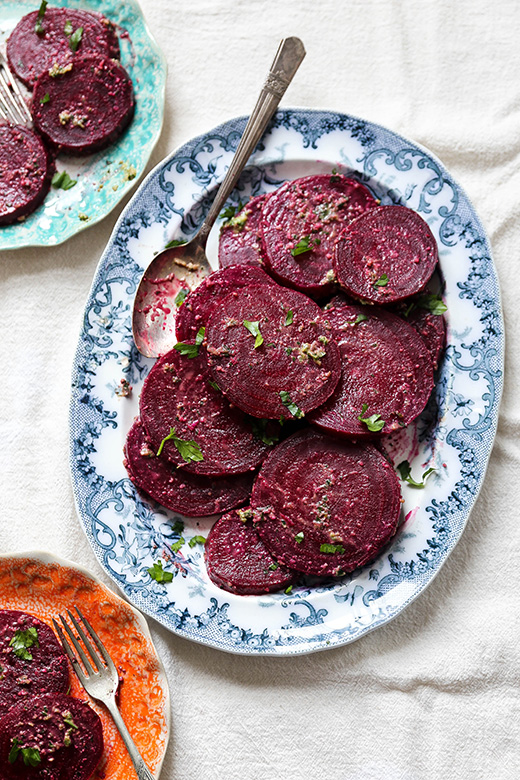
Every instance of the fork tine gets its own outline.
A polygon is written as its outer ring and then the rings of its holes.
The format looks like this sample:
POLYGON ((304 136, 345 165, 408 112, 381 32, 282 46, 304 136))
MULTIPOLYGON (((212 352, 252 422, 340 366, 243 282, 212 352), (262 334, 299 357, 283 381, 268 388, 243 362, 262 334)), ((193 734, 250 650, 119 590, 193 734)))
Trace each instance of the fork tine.
POLYGON ((86 677, 80 665, 78 660, 74 654, 70 644, 68 640, 65 636, 61 627, 57 621, 53 618, 54 627, 58 634, 61 643, 73 667, 75 672, 83 685, 86 679, 86 677))
POLYGON ((72 631, 64 617, 61 615, 59 615, 62 625, 66 632, 76 651, 84 665, 87 671, 87 675, 89 676, 95 673, 93 668, 83 649, 74 635, 72 631))
POLYGON ((3 118, 15 123, 27 124, 32 122, 32 118, 29 110, 16 81, 11 72, 6 59, 0 51, 0 102, 2 106, 1 114, 3 118))
POLYGON ((86 635, 81 626, 78 622, 76 618, 70 610, 67 610, 67 613, 75 628, 83 642, 89 654, 93 664, 94 664, 98 672, 101 670, 102 666, 101 660, 86 635))
POLYGON ((95 630, 93 629, 88 620, 84 617, 79 608, 75 606, 76 611, 92 639, 96 645, 104 660, 107 666, 112 673, 118 673, 111 658, 99 637, 95 630))

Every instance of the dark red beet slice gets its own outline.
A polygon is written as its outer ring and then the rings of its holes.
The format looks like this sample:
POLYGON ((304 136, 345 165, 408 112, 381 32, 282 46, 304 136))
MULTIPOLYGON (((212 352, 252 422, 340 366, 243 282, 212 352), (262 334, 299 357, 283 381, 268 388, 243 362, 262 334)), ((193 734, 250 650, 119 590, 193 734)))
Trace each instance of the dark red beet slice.
POLYGON ((14 74, 30 89, 41 74, 48 71, 57 63, 63 65, 71 61, 75 56, 74 50, 75 38, 71 39, 78 29, 83 28, 76 50, 78 56, 92 53, 116 59, 119 57, 119 45, 114 26, 100 14, 69 8, 55 8, 47 7, 41 23, 41 32, 37 33, 36 28, 38 14, 37 10, 25 15, 15 27, 7 42, 7 54, 10 66, 14 74))
POLYGON ((261 237, 261 227, 262 207, 268 196, 264 194, 253 198, 232 218, 222 226, 219 241, 219 267, 223 268, 234 265, 263 266, 263 255, 261 237))
POLYGON ((23 219, 43 201, 48 191, 54 166, 41 138, 27 127, 2 124, 0 128, 0 225, 9 224, 23 219))
POLYGON ((331 293, 333 288, 333 247, 344 229, 354 218, 377 205, 376 201, 363 185, 342 175, 312 175, 288 182, 270 196, 264 205, 261 228, 266 267, 280 282, 312 296, 321 297, 331 293), (308 245, 310 250, 293 255, 298 249, 308 245))
POLYGON ((335 248, 334 265, 338 282, 352 297, 374 303, 384 304, 399 301, 422 290, 432 275, 438 258, 436 241, 428 225, 416 212, 403 206, 380 206, 358 217, 349 227, 335 248))
POLYGON ((340 350, 342 367, 341 378, 335 391, 328 401, 308 417, 310 421, 326 431, 357 437, 384 434, 409 424, 425 407, 433 386, 433 373, 430 355, 423 341, 411 325, 398 316, 379 308, 336 303, 324 312, 340 350), (373 423, 385 422, 384 427, 379 431, 370 429, 370 425, 357 418, 369 419, 373 415, 380 415, 373 423))
POLYGON ((29 699, 37 694, 49 691, 61 693, 67 691, 69 684, 69 673, 67 659, 53 631, 48 625, 32 615, 16 610, 0 610, 0 717, 12 706, 19 701, 29 699), (24 649, 23 643, 29 644, 32 636, 38 643, 24 649))
POLYGON ((445 345, 446 337, 446 325, 443 315, 434 314, 423 308, 417 307, 408 315, 407 320, 412 327, 416 330, 423 339, 430 353, 432 360, 433 368, 436 369, 438 365, 440 356, 445 345))
POLYGON ((183 469, 178 469, 164 458, 156 456, 155 452, 151 449, 149 440, 141 423, 136 421, 129 432, 125 447, 125 466, 134 484, 163 506, 171 510, 190 517, 200 517, 228 511, 247 502, 250 495, 253 479, 252 473, 238 474, 232 477, 211 478, 188 473, 183 469))
POLYGON ((105 147, 117 139, 131 120, 134 110, 134 99, 132 82, 126 70, 116 61, 99 55, 90 55, 75 58, 65 66, 43 73, 35 83, 33 95, 32 113, 35 126, 47 141, 63 152, 78 154, 87 154, 105 147))
POLYGON ((187 296, 177 312, 175 326, 178 341, 184 341, 195 338, 201 326, 205 326, 212 312, 221 305, 222 300, 233 290, 256 283, 272 283, 271 279, 260 268, 236 266, 216 271, 205 278, 199 286, 187 296))
POLYGON ((0 721, 0 766, 2 770, 2 780, 28 780, 32 778, 44 778, 48 780, 89 780, 103 754, 103 737, 101 720, 97 713, 86 703, 65 694, 47 693, 19 702, 8 711, 0 721), (24 763, 23 748, 37 750, 40 761, 34 769, 24 763))
POLYGON ((197 357, 189 358, 175 349, 158 359, 144 383, 140 399, 141 419, 155 452, 173 427, 177 437, 183 441, 195 441, 204 456, 202 461, 188 463, 183 459, 173 439, 166 441, 161 454, 177 466, 181 466, 187 471, 208 476, 220 476, 241 473, 254 470, 266 456, 270 447, 254 436, 252 422, 238 409, 231 406, 219 389, 215 389, 207 370, 205 353, 202 349, 197 357))
POLYGON ((323 403, 334 390, 340 375, 339 352, 317 304, 302 294, 276 285, 252 285, 229 294, 209 320, 206 331, 208 359, 213 378, 232 403, 251 415, 271 419, 299 417, 323 403), (249 322, 249 328, 258 328, 260 336, 255 338, 244 322, 249 322))
POLYGON ((292 435, 276 448, 264 463, 254 484, 251 505, 255 511, 254 519, 260 536, 275 559, 280 563, 301 572, 318 575, 339 575, 353 570, 371 561, 387 543, 396 531, 401 507, 399 479, 382 453, 371 443, 356 444, 331 438, 319 432, 307 429, 292 435))
POLYGON ((262 594, 282 589, 295 581, 297 574, 285 567, 276 563, 257 534, 249 515, 253 514, 250 509, 232 511, 222 516, 211 529, 205 545, 205 558, 208 574, 213 583, 219 587, 236 594, 262 594))

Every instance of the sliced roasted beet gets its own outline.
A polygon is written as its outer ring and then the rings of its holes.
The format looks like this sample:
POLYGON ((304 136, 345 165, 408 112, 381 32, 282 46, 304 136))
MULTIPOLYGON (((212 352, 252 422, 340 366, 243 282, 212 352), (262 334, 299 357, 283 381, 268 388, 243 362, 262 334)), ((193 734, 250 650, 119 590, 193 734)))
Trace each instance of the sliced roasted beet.
POLYGON ((232 511, 222 516, 211 529, 205 545, 205 558, 208 574, 213 583, 222 589, 238 594, 261 594, 283 589, 296 580, 296 573, 277 563, 268 551, 256 532, 252 522, 252 511, 248 509, 232 511))
POLYGON ((335 248, 334 265, 338 282, 352 297, 374 303, 385 304, 402 300, 422 290, 432 275, 438 258, 436 241, 427 223, 415 211, 403 206, 380 206, 362 215, 352 222, 335 248))
POLYGON ((48 625, 32 615, 16 610, 0 610, 0 717, 12 706, 20 701, 24 701, 42 692, 65 692, 69 686, 69 673, 67 659, 53 631, 48 625))
POLYGON ((254 484, 251 504, 259 535, 272 555, 279 563, 301 572, 318 575, 339 575, 353 570, 371 561, 395 534, 400 514, 400 489, 397 475, 381 452, 371 443, 358 444, 334 439, 319 432, 307 429, 293 435, 276 447, 264 463, 254 484))
POLYGON ((48 780, 89 780, 102 756, 104 747, 101 718, 88 704, 65 694, 47 693, 29 698, 14 705, 0 720, 0 763, 3 780, 28 780, 32 778, 44 778, 48 780))
POLYGON ((300 293, 272 284, 262 284, 239 289, 227 296, 209 320, 206 330, 208 360, 213 377, 230 401, 250 415, 271 419, 299 417, 322 404, 333 392, 340 376, 340 361, 338 349, 316 303, 300 293))
POLYGON ((49 189, 54 165, 40 136, 26 127, 3 124, 0 127, 0 225, 9 224, 23 219, 43 201, 49 189))
POLYGON ((336 298, 336 304, 327 309, 323 315, 329 322, 341 355, 341 377, 334 394, 318 409, 309 415, 309 421, 327 431, 357 437, 385 434, 408 424, 419 415, 426 405, 433 386, 433 372, 430 354, 423 341, 414 328, 401 318, 383 309, 367 306, 342 304, 336 298))
POLYGON ((261 236, 261 227, 262 207, 268 196, 264 194, 253 198, 234 216, 222 225, 219 241, 219 264, 220 268, 236 265, 257 266, 263 266, 263 254, 261 236))
POLYGON ((269 447, 253 430, 253 421, 237 408, 232 407, 208 374, 204 349, 199 354, 191 358, 174 349, 158 360, 145 381, 140 398, 140 408, 141 420, 149 436, 153 450, 161 454, 177 466, 182 466, 186 471, 207 476, 221 476, 252 471, 260 464, 267 454, 269 447), (204 457, 199 461, 189 461, 183 442, 195 442, 204 457), (160 444, 170 433, 173 428, 176 437, 165 441, 161 451, 160 444))
POLYGON ((187 296, 177 312, 175 325, 178 342, 195 338, 200 328, 205 326, 212 312, 221 305, 222 300, 231 292, 236 289, 249 286, 256 283, 274 283, 261 268, 236 266, 213 272, 204 279, 200 285, 187 296))
POLYGON ((105 147, 117 139, 131 120, 134 110, 134 98, 132 82, 126 70, 116 61, 99 55, 90 55, 75 58, 65 65, 54 67, 40 76, 34 86, 32 112, 35 126, 47 141, 61 151, 76 154, 87 154, 105 147))
POLYGON ((315 297, 322 297, 332 292, 334 279, 333 264, 333 247, 345 228, 354 218, 377 205, 376 201, 365 187, 358 182, 345 176, 332 174, 307 176, 287 183, 269 197, 263 207, 261 230, 266 267, 280 282, 315 297))
POLYGON ((435 314, 421 307, 417 307, 407 316, 407 320, 412 327, 416 330, 423 339, 430 353, 432 359, 433 369, 437 368, 442 351, 445 345, 446 337, 446 324, 442 314, 435 314))
POLYGON ((125 448, 125 464, 131 480, 153 499, 166 508, 190 517, 201 517, 227 511, 248 502, 254 476, 250 472, 229 477, 206 477, 188 473, 183 469, 179 469, 163 457, 157 457, 141 423, 136 421, 127 436, 125 448))
POLYGON ((39 11, 34 11, 24 16, 16 26, 7 41, 7 55, 12 72, 30 89, 41 74, 48 71, 56 64, 63 65, 69 62, 77 55, 92 53, 115 59, 119 58, 119 45, 114 26, 100 14, 69 8, 55 8, 47 7, 42 19, 38 20, 39 11), (81 28, 82 33, 76 32, 81 28))

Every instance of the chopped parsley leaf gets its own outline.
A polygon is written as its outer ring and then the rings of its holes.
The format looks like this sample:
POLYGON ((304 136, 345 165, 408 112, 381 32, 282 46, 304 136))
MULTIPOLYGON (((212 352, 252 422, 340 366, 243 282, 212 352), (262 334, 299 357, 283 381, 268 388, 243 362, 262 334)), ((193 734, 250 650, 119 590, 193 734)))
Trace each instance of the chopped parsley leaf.
POLYGON ((193 548, 196 544, 200 544, 204 545, 206 541, 205 537, 200 535, 195 535, 189 540, 188 544, 190 548, 193 548))
POLYGON ((320 545, 320 552, 330 554, 342 554, 346 551, 343 546, 334 544, 325 543, 320 545))
POLYGON ((82 38, 83 31, 83 27, 79 27, 70 35, 69 40, 69 46, 72 51, 76 52, 78 48, 82 38))
POLYGON ((43 34, 44 30, 42 24, 45 13, 46 8, 48 4, 47 0, 42 0, 37 16, 35 27, 35 33, 39 35, 43 34))
POLYGON ((198 331, 195 339, 195 343, 191 344, 186 342, 178 342, 174 347, 181 355, 190 358, 194 358, 198 355, 200 347, 204 339, 205 331, 205 327, 201 327, 198 331))
POLYGON ((373 414, 368 417, 365 416, 368 408, 368 404, 363 404, 362 407, 361 414, 357 418, 358 420, 366 425, 369 431, 373 432, 377 432, 381 431, 385 424, 385 421, 381 419, 381 414, 373 414))
POLYGON ((386 273, 384 273, 374 282, 374 286, 382 287, 386 287, 387 286, 389 281, 388 277, 386 273))
POLYGON ((20 753, 23 759, 24 765, 27 766, 37 767, 41 763, 41 759, 39 751, 37 748, 22 748, 21 744, 17 738, 14 738, 12 744, 8 757, 8 761, 10 764, 14 764, 20 753))
POLYGON ((259 321, 250 322, 252 321, 243 320, 243 325, 255 338, 254 348, 256 349, 262 345, 264 340, 261 334, 259 326, 259 321))
POLYGON ((226 220, 230 220, 235 214, 237 210, 235 206, 227 206, 220 212, 219 217, 222 219, 226 220))
POLYGON ((360 315, 359 313, 354 323, 355 326, 361 322, 368 320, 368 316, 364 314, 361 313, 360 315))
POLYGON ((185 543, 185 539, 181 536, 175 543, 171 545, 171 550, 175 553, 179 551, 184 544, 185 543))
POLYGON ((174 239, 167 243, 164 248, 166 249, 173 248, 184 245, 187 243, 187 239, 174 239))
POLYGON ((255 439, 261 441, 268 446, 276 444, 279 440, 279 435, 275 431, 271 436, 267 432, 267 426, 270 421, 265 419, 252 418, 251 423, 252 432, 255 439))
POLYGON ((24 660, 31 661, 33 657, 28 648, 39 646, 37 627, 30 627, 23 631, 16 631, 9 644, 13 649, 14 654, 18 657, 24 660))
POLYGON ((290 413, 297 419, 304 417, 304 412, 298 407, 296 403, 292 402, 288 391, 283 391, 283 390, 279 393, 282 404, 287 407, 290 413))
POLYGON ((182 458, 186 463, 203 461, 204 458, 199 446, 194 440, 183 440, 178 437, 175 432, 175 428, 171 427, 168 435, 162 440, 157 452, 157 457, 159 457, 162 452, 164 445, 167 441, 172 440, 182 458))
POLYGON ((186 288, 182 288, 181 289, 177 294, 174 300, 174 303, 177 308, 180 308, 183 304, 189 292, 186 288))
POLYGON ((65 715, 63 719, 63 720, 70 728, 74 730, 78 730, 78 726, 75 723, 72 718, 72 716, 69 712, 66 717, 65 715))
POLYGON ((215 390, 220 392, 220 389, 217 383, 210 379, 208 379, 208 384, 215 390))
POLYGON ((412 478, 411 473, 411 468, 409 463, 406 459, 396 466, 400 474, 402 480, 407 482, 411 486, 415 488, 424 488, 428 476, 436 470, 432 467, 428 468, 422 475, 422 481, 418 482, 412 478))
POLYGON ((269 570, 273 571, 277 570, 278 566, 279 565, 275 562, 274 562, 269 566, 269 570))
POLYGON ((294 535, 294 540, 299 544, 303 541, 304 537, 304 533, 305 532, 301 531, 294 535))
POLYGON ((184 526, 185 528, 184 522, 181 520, 176 520, 173 525, 172 528, 173 533, 181 535, 184 531, 184 526))
POLYGON ((66 171, 62 171, 60 172, 56 172, 53 177, 51 182, 53 187, 59 189, 67 190, 71 188, 76 185, 77 181, 72 179, 66 171))
POLYGON ((285 589, 284 593, 288 595, 292 592, 293 587, 294 586, 290 585, 285 589))
POLYGON ((40 99, 40 104, 43 105, 49 102, 50 100, 50 96, 48 92, 40 99))
POLYGON ((147 572, 150 574, 151 578, 160 583, 165 583, 173 581, 173 573, 164 570, 162 565, 162 561, 158 560, 152 567, 147 569, 147 572))
POLYGON ((284 326, 288 326, 292 324, 293 322, 293 312, 292 310, 288 310, 284 323, 284 326))
POLYGON ((417 305, 421 308, 425 309, 431 313, 436 315, 440 315, 447 311, 447 307, 439 296, 431 294, 420 296, 417 300, 417 305))
MULTIPOLYGON (((312 249, 311 243, 311 236, 307 235, 301 238, 291 251, 291 255, 294 257, 307 252, 312 249)), ((315 238, 312 242, 316 245, 319 245, 321 242, 319 238, 315 238)))

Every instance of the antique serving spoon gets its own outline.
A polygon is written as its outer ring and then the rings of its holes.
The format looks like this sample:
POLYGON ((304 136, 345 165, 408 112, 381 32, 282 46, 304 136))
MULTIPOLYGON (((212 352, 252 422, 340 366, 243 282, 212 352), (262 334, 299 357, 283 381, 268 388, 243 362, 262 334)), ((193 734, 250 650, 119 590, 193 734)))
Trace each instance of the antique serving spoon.
POLYGON ((234 156, 206 217, 195 236, 187 243, 163 250, 156 255, 146 270, 137 289, 134 303, 132 324, 134 340, 139 351, 147 357, 158 357, 173 347, 176 342, 175 331, 175 316, 177 308, 174 301, 181 289, 193 290, 211 271, 205 250, 209 233, 254 149, 262 136, 280 101, 305 55, 304 45, 296 36, 282 40, 255 107, 248 121, 234 156))

